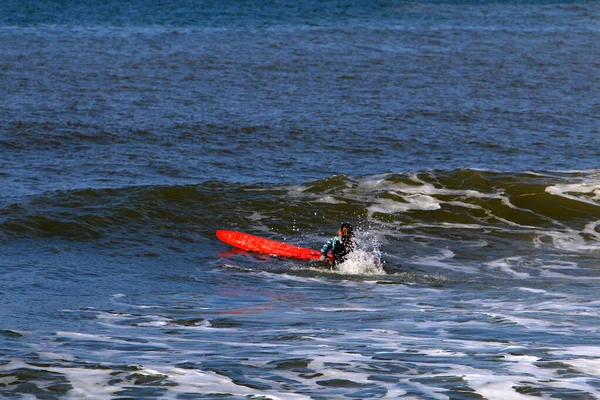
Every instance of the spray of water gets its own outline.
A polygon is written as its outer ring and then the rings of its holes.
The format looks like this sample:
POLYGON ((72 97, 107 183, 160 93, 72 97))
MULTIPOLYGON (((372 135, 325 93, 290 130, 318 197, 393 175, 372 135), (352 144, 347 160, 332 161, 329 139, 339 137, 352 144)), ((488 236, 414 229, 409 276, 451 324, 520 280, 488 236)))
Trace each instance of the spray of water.
POLYGON ((345 275, 385 275, 386 273, 382 266, 381 255, 379 248, 379 242, 376 231, 367 229, 367 230, 360 229, 355 232, 356 248, 353 252, 349 254, 346 260, 342 263, 336 265, 333 271, 345 275))

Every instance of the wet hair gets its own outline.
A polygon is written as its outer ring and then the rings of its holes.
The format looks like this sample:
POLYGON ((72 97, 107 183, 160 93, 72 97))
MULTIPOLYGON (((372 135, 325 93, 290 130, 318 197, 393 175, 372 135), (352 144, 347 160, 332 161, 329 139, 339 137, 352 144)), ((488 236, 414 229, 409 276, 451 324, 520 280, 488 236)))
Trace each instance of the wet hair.
POLYGON ((352 225, 348 223, 342 223, 340 228, 341 234, 341 239, 342 243, 346 246, 353 247, 354 230, 352 225))

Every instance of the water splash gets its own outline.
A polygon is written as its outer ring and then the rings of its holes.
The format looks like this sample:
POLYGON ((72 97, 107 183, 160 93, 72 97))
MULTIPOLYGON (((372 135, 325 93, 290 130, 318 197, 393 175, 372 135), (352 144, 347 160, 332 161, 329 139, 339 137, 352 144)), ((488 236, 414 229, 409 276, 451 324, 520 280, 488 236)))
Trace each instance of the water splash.
POLYGON ((381 258, 380 246, 377 232, 372 229, 357 229, 356 234, 356 242, 357 248, 349 254, 347 259, 338 265, 333 269, 341 274, 356 275, 386 275, 381 258))
POLYGON ((361 249, 358 249, 349 254, 348 259, 338 265, 333 269, 341 274, 354 275, 386 275, 386 273, 382 266, 379 251, 373 251, 369 252, 361 249))

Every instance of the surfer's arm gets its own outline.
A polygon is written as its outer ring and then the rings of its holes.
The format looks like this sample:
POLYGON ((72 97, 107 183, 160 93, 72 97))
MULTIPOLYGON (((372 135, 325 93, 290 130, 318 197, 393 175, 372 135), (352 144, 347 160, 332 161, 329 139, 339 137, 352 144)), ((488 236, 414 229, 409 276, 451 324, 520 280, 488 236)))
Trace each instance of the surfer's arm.
POLYGON ((336 238, 337 237, 332 237, 324 244, 321 250, 321 261, 328 260, 329 260, 328 254, 332 252, 335 246, 336 238))

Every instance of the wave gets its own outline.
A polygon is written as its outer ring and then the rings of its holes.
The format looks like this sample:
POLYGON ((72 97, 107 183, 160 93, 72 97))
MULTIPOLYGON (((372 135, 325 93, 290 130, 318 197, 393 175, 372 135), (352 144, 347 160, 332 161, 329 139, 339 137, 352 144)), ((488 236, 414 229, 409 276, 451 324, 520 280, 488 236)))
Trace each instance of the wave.
POLYGON ((247 184, 211 181, 193 185, 128 187, 112 189, 89 189, 48 192, 41 195, 21 198, 19 203, 5 204, 0 210, 0 238, 4 241, 55 237, 71 240, 101 240, 111 242, 154 240, 169 237, 177 241, 191 242, 213 238, 215 229, 236 229, 292 241, 308 241, 316 244, 324 237, 334 233, 340 221, 353 221, 361 230, 377 232, 378 240, 392 248, 408 241, 415 243, 430 241, 460 242, 466 247, 476 247, 483 243, 506 247, 519 243, 532 247, 548 245, 555 249, 577 251, 600 251, 600 172, 596 170, 561 172, 507 172, 476 170, 454 170, 349 177, 341 175, 296 185, 282 184, 247 184))

